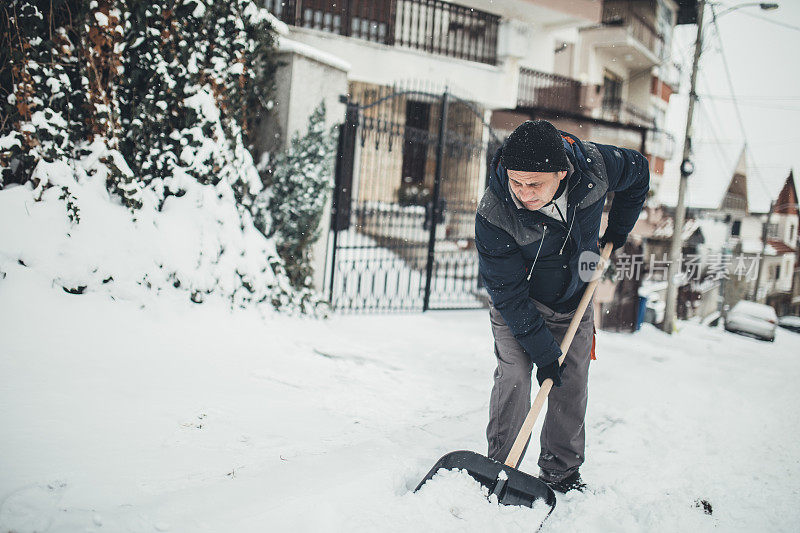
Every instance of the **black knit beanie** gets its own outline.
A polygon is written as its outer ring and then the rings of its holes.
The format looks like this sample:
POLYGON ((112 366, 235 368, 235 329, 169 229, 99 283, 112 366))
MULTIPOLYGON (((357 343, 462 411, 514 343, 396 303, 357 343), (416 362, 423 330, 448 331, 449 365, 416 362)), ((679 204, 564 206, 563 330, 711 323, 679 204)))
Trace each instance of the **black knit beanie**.
POLYGON ((550 122, 542 120, 526 121, 514 130, 504 143, 501 158, 502 165, 509 170, 540 172, 552 172, 569 170, 569 164, 560 133, 550 122))

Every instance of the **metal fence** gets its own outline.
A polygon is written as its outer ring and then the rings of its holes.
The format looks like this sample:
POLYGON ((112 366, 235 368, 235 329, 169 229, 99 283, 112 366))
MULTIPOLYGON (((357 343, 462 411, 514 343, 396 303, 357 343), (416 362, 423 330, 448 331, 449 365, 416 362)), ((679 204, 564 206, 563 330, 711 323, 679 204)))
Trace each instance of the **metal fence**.
POLYGON ((613 0, 604 2, 602 14, 602 23, 608 25, 616 25, 628 27, 631 35, 659 58, 664 57, 665 51, 665 40, 663 35, 636 11, 636 1, 626 0, 613 0))
POLYGON ((500 17, 489 13, 439 0, 397 0, 397 29, 395 33, 395 43, 400 46, 412 48, 456 58, 491 64, 497 64, 497 42, 500 17))
POLYGON ((460 59, 491 64, 497 64, 497 42, 500 16, 439 0, 266 0, 266 7, 282 21, 295 26, 314 29, 389 45, 395 45, 460 59))
POLYGON ((520 71, 519 79, 518 102, 518 107, 534 107, 576 113, 580 113, 580 99, 581 83, 577 80, 567 77, 522 67, 520 71))
POLYGON ((439 94, 413 89, 384 88, 352 95, 341 131, 333 209, 331 269, 328 284, 331 302, 336 310, 347 312, 404 311, 475 308, 485 306, 483 291, 479 286, 477 254, 474 248, 474 221, 477 204, 485 186, 488 150, 498 142, 483 121, 482 109, 445 91, 439 94))
POLYGON ((642 126, 648 128, 653 128, 655 124, 655 117, 650 113, 618 98, 603 98, 602 103, 601 112, 604 119, 632 125, 642 126))

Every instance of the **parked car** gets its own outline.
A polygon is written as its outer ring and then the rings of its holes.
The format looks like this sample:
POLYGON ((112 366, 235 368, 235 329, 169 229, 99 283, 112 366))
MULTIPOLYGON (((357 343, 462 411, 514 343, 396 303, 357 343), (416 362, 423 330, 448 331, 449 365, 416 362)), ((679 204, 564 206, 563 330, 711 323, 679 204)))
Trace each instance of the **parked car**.
POLYGON ((796 332, 800 333, 800 317, 796 316, 784 316, 779 318, 778 325, 783 328, 796 332))
POLYGON ((774 308, 770 306, 749 301, 741 300, 733 308, 729 310, 725 318, 724 326, 727 331, 738 332, 755 336, 768 341, 774 341, 778 319, 774 308))

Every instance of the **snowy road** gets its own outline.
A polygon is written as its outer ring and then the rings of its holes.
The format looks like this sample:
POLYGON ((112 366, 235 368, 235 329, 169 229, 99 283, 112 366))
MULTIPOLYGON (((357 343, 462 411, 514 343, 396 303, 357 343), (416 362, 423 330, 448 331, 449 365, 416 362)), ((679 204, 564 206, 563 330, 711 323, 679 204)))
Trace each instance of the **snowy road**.
MULTIPOLYGON (((0 531, 244 532, 285 531, 525 531, 533 528, 538 510, 494 506, 457 477, 420 495, 409 492, 442 454, 460 448, 485 453, 484 431, 494 361, 486 311, 334 318, 326 322, 231 311, 212 304, 197 306, 164 297, 143 302, 115 302, 97 293, 78 296, 43 288, 34 278, 15 271, 0 286, 0 531)), ((796 531, 800 516, 800 335, 779 329, 774 345, 688 323, 672 338, 649 327, 634 335, 599 333, 598 358, 591 370, 587 460, 582 472, 592 491, 563 497, 543 531, 796 531), (713 514, 703 513, 701 499, 710 503, 713 514)), ((521 468, 536 473, 533 452, 521 468)))

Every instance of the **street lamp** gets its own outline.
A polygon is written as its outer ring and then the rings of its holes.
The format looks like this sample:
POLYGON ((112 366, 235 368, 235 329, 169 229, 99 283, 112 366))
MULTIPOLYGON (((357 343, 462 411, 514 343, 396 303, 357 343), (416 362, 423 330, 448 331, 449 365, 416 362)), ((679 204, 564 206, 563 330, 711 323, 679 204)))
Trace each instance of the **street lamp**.
POLYGON ((665 332, 670 333, 674 332, 674 323, 676 315, 677 297, 677 291, 676 278, 679 272, 679 260, 682 244, 682 235, 686 212, 685 197, 688 184, 688 178, 694 168, 692 160, 692 123, 695 103, 697 99, 696 88, 696 83, 699 60, 702 50, 704 8, 707 3, 712 6, 712 13, 715 21, 721 16, 731 11, 750 6, 758 6, 763 10, 773 10, 779 8, 778 4, 772 3, 748 2, 729 7, 719 13, 714 12, 714 7, 720 3, 699 0, 697 4, 697 33, 693 61, 685 135, 683 155, 680 176, 678 198, 675 212, 673 230, 669 255, 666 303, 664 321, 662 326, 665 332))
MULTIPOLYGON (((717 18, 727 13, 741 8, 748 7, 753 7, 758 6, 762 10, 767 11, 774 10, 779 8, 779 4, 775 3, 751 2, 739 4, 727 8, 716 14, 717 18)), ((716 2, 708 2, 709 4, 714 5, 720 5, 716 2)))

